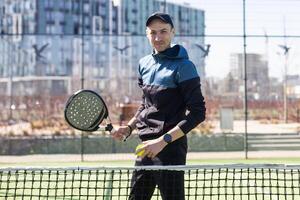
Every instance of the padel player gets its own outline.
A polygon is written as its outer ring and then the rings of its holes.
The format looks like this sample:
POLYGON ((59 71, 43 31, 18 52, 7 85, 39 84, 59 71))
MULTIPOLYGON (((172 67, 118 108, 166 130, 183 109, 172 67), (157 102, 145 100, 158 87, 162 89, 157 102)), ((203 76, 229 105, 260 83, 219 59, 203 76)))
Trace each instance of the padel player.
MULTIPOLYGON (((144 154, 136 159, 136 166, 155 165, 183 165, 186 163, 187 147, 187 139, 186 134, 200 123, 205 120, 205 103, 201 91, 200 78, 193 63, 189 59, 186 49, 182 46, 177 44, 172 46, 171 42, 175 33, 174 25, 170 16, 164 13, 154 13, 146 20, 146 33, 153 50, 152 54, 146 56, 139 60, 139 78, 138 83, 143 92, 143 101, 133 118, 129 121, 127 126, 122 126, 117 129, 113 137, 120 139, 131 134, 132 130, 137 128, 140 140, 141 139, 144 146, 138 150, 140 151, 144 150, 144 154)), ((129 199, 134 200, 150 200, 156 185, 158 185, 161 195, 164 200, 169 200, 184 199, 184 173, 173 171, 160 173, 142 170, 133 172, 132 183, 132 187, 129 199)))

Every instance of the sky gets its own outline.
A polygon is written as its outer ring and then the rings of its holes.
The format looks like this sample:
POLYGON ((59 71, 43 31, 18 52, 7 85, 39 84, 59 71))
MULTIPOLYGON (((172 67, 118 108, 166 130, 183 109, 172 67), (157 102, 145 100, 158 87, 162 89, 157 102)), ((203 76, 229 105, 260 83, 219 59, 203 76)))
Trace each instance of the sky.
MULTIPOLYGON (((289 54, 287 58, 287 74, 300 74, 300 40, 300 0, 246 0, 246 33, 253 36, 247 38, 247 53, 259 53, 264 55, 269 60, 269 76, 282 78, 284 68, 285 58, 284 51, 277 45, 285 45, 290 47, 289 54), (286 38, 280 36, 288 35, 286 38)), ((174 2, 178 4, 188 4, 192 7, 200 8, 205 11, 205 21, 206 27, 205 31, 207 36, 205 40, 206 44, 211 44, 211 50, 209 55, 206 60, 206 75, 220 78, 224 77, 228 74, 230 67, 230 53, 243 53, 243 37, 228 37, 229 35, 242 36, 243 32, 243 0, 167 0, 170 2, 174 2)))

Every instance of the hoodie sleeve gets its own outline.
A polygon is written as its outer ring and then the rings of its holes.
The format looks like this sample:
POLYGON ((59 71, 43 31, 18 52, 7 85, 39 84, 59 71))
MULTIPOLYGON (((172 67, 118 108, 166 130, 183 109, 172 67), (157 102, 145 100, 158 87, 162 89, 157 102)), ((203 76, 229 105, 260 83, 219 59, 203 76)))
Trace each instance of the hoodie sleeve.
MULTIPOLYGON (((144 93, 142 97, 142 102, 138 109, 137 110, 137 111, 134 116, 134 117, 138 118, 137 117, 142 111, 143 109, 144 111, 145 106, 144 101, 145 103, 145 98, 144 93)), ((139 70, 138 69, 139 74, 138 81, 138 85, 141 89, 143 85, 143 82, 140 69, 140 64, 138 68, 139 70)))
POLYGON ((205 115, 206 111, 204 98, 201 91, 200 77, 198 75, 195 67, 192 62, 189 61, 184 64, 180 66, 177 72, 177 79, 178 87, 182 96, 183 96, 184 102, 188 111, 183 120, 178 123, 178 125, 182 131, 186 134, 200 123, 205 120, 205 115))
MULTIPOLYGON (((144 111, 145 106, 144 101, 145 103, 145 98, 143 93, 142 99, 142 103, 141 104, 137 110, 137 111, 134 116, 134 117, 138 118, 137 117, 142 111, 143 109, 144 111)), ((141 77, 139 77, 138 80, 138 84, 140 88, 142 88, 143 82, 141 77)))

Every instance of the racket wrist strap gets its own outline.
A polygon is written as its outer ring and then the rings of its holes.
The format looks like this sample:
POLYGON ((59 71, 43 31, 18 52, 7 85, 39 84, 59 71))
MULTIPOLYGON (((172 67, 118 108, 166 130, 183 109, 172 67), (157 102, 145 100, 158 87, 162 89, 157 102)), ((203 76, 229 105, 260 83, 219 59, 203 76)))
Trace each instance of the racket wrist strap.
POLYGON ((125 137, 124 141, 126 141, 128 137, 132 134, 133 128, 131 125, 127 124, 127 126, 129 129, 129 134, 125 137))

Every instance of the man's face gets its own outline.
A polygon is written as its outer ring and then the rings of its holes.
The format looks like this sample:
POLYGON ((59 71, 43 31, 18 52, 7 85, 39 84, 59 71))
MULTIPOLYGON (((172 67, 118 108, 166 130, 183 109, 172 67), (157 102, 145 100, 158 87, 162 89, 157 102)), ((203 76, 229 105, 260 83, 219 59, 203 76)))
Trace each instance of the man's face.
POLYGON ((159 19, 154 19, 148 26, 146 30, 147 38, 148 38, 150 43, 157 53, 157 52, 161 52, 165 50, 170 47, 172 38, 173 38, 174 34, 174 28, 171 27, 171 25, 166 23, 159 19))

